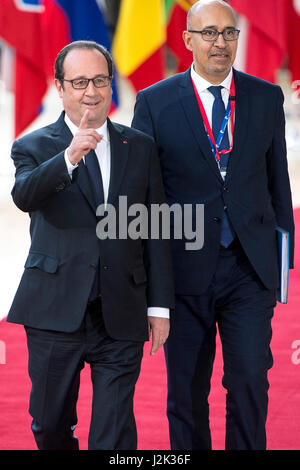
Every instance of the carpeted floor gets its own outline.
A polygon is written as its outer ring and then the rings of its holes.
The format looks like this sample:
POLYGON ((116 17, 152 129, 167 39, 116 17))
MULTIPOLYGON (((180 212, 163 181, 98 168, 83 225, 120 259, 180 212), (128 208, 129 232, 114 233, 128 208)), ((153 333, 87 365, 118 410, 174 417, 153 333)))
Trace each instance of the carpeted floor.
MULTIPOLYGON (((290 291, 288 306, 278 304, 273 321, 273 332, 272 349, 274 357, 274 366, 270 372, 270 392, 269 413, 267 425, 269 450, 300 450, 300 271, 300 236, 296 232, 296 248, 295 269, 290 274, 290 291)), ((30 389, 30 384, 27 372, 27 355, 25 335, 23 327, 2 322, 0 324, 0 348, 5 345, 5 355, 0 353, 0 450, 30 450, 36 448, 30 429, 31 418, 28 413, 28 400, 30 389)), ((149 346, 147 342, 140 376, 135 395, 135 409, 138 432, 138 449, 143 450, 151 449, 158 450, 169 449, 168 430, 166 415, 166 379, 164 359, 162 349, 152 358, 149 354, 149 346)), ((224 449, 225 433, 225 392, 221 385, 222 371, 222 363, 219 342, 218 345, 210 400, 213 449, 224 449)), ((87 437, 90 417, 91 401, 91 389, 88 365, 82 372, 81 386, 78 404, 78 424, 76 432, 82 450, 87 449, 87 437)), ((296 227, 300 225, 300 210, 295 210, 296 227)))

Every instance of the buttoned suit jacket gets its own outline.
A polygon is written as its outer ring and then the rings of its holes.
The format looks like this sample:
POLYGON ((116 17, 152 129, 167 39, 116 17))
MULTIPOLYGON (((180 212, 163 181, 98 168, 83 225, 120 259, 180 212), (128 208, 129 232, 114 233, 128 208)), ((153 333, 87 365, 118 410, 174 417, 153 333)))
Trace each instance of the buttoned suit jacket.
POLYGON ((290 267, 293 268, 294 238, 294 226, 291 194, 286 154, 285 133, 285 120, 283 106, 283 94, 280 87, 241 72, 234 70, 236 94, 235 122, 232 152, 230 156, 226 179, 223 181, 209 143, 193 87, 189 70, 173 76, 139 92, 137 96, 132 127, 139 129, 153 137, 157 143, 168 204, 204 204, 204 244, 202 250, 190 251, 185 249, 185 240, 171 240, 175 281, 175 292, 184 295, 194 295, 203 293, 210 283, 215 271, 219 252, 221 221, 225 207, 236 234, 249 260, 263 284, 267 289, 276 289, 279 283, 278 259, 275 229, 276 224, 290 233, 290 267))
MULTIPOLYGON (((96 227, 99 220, 96 215, 96 207, 86 166, 82 160, 74 171, 71 179, 68 173, 64 157, 65 150, 69 145, 73 136, 65 123, 64 111, 55 123, 33 132, 15 141, 12 148, 12 156, 16 169, 16 176, 12 194, 15 203, 21 210, 30 213, 31 244, 23 275, 6 320, 36 328, 68 332, 77 330, 82 322, 93 283, 97 264, 100 259, 100 287, 103 317, 107 332, 112 338, 137 341, 148 340, 147 306, 173 308, 173 283, 171 261, 168 240, 145 238, 118 238, 118 225, 116 229, 117 238, 99 239, 96 234, 96 227)), ((165 199, 156 147, 152 139, 140 132, 119 124, 113 123, 108 118, 111 152, 111 170, 109 191, 107 203, 115 207, 117 223, 119 219, 119 196, 127 196, 127 206, 138 203, 150 210, 151 204, 162 204, 165 199)))

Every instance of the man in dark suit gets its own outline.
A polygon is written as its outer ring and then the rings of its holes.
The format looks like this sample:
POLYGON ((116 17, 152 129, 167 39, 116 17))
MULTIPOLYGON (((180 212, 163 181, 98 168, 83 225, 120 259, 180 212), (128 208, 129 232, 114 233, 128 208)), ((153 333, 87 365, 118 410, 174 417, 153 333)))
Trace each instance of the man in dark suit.
POLYGON ((133 406, 134 388, 139 375, 144 341, 148 341, 149 327, 152 332, 152 355, 165 342, 169 331, 169 310, 173 304, 171 261, 167 240, 125 236, 115 237, 111 234, 97 238, 98 230, 96 210, 102 203, 115 208, 117 229, 126 215, 120 213, 118 202, 119 196, 127 197, 127 206, 142 204, 148 211, 152 204, 164 203, 164 193, 158 157, 153 139, 138 131, 112 122, 108 119, 112 94, 111 82, 113 70, 112 60, 105 48, 93 42, 79 41, 66 46, 58 55, 55 66, 55 82, 65 110, 55 123, 22 137, 13 144, 12 155, 16 169, 16 178, 12 193, 15 204, 23 211, 29 212, 31 219, 31 246, 25 265, 25 270, 8 316, 8 321, 25 325, 29 352, 29 372, 32 383, 30 402, 30 412, 33 418, 32 428, 39 450, 79 449, 78 442, 73 433, 77 420, 76 408, 81 370, 86 362, 90 364, 93 389, 92 415, 89 437, 89 449, 136 449, 137 440, 133 406))
POLYGON ((175 311, 171 318, 170 333, 165 349, 168 377, 168 416, 172 449, 211 449, 208 399, 216 345, 216 324, 221 338, 224 367, 223 385, 227 391, 226 409, 226 449, 266 449, 265 425, 267 416, 268 392, 269 387, 267 373, 272 364, 272 355, 270 350, 271 324, 279 280, 275 227, 276 223, 290 233, 290 267, 293 267, 294 223, 286 154, 283 94, 279 87, 233 69, 239 33, 236 27, 236 14, 228 4, 219 0, 205 0, 194 4, 188 14, 187 29, 183 34, 186 47, 193 52, 193 66, 187 71, 169 78, 138 93, 132 126, 154 137, 159 149, 167 200, 169 204, 204 204, 204 247, 198 251, 185 251, 184 240, 171 240, 175 281, 175 311))

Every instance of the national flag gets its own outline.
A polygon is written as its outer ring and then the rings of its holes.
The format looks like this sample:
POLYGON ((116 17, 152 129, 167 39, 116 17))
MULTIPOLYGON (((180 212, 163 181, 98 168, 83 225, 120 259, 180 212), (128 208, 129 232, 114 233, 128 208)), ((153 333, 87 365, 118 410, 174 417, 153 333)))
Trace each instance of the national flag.
POLYGON ((164 12, 164 7, 163 0, 149 0, 145 1, 137 0, 122 0, 113 45, 113 53, 117 69, 120 75, 128 78, 136 91, 146 87, 164 78, 164 71, 165 67, 164 58, 164 46, 166 37, 165 33, 164 12))
POLYGON ((18 135, 38 116, 42 100, 47 88, 47 79, 44 67, 44 60, 42 41, 43 36, 41 18, 43 10, 38 2, 34 1, 30 3, 24 1, 2 0, 0 12, 0 36, 11 46, 15 49, 15 60, 14 83, 13 87, 15 94, 15 134, 18 135))
MULTIPOLYGON (((57 9, 60 9, 65 19, 65 30, 69 32, 69 42, 79 40, 92 40, 104 46, 107 50, 111 51, 111 41, 105 17, 105 9, 100 0, 42 0, 45 2, 56 4, 57 9)), ((118 104, 118 97, 116 81, 116 76, 114 76, 112 84, 113 92, 113 96, 111 112, 117 108, 118 104)), ((55 19, 55 13, 53 13, 53 20, 51 23, 53 27, 55 19)), ((52 31, 48 29, 52 36, 52 31)))
POLYGON ((300 0, 288 0, 290 3, 287 18, 287 43, 288 63, 288 67, 291 73, 291 77, 292 81, 300 80, 300 0))
MULTIPOLYGON (((0 35, 9 45, 15 49, 15 136, 21 134, 34 120, 40 113, 43 99, 49 84, 53 79, 53 71, 55 59, 60 49, 68 43, 75 40, 84 39, 93 40, 103 45, 109 50, 112 49, 103 11, 98 0, 1 0, 0 19, 0 35)), ((112 110, 118 106, 118 97, 114 78, 113 85, 113 103, 112 110)))
POLYGON ((291 0, 231 0, 230 3, 233 8, 247 19, 248 23, 248 29, 246 42, 245 59, 245 71, 249 73, 272 82, 276 82, 276 74, 282 65, 286 50, 286 10, 287 2, 291 0))
POLYGON ((193 60, 192 52, 186 49, 182 36, 183 31, 186 30, 187 13, 192 6, 197 0, 165 0, 166 4, 167 24, 167 45, 176 58, 177 64, 177 72, 181 72, 189 68, 193 60))

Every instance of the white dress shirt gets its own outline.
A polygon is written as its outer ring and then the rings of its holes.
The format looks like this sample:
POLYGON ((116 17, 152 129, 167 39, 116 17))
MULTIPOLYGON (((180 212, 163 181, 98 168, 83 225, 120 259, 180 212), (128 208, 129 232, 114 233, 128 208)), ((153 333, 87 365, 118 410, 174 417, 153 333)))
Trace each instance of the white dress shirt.
MULTIPOLYGON (((214 101, 214 97, 208 89, 211 86, 215 86, 199 75, 194 69, 194 63, 191 68, 191 77, 195 85, 200 97, 204 107, 210 126, 212 126, 212 109, 214 101)), ((221 91, 223 101, 226 109, 227 109, 233 73, 232 68, 228 75, 222 83, 219 84, 224 88, 221 91)), ((230 144, 231 146, 232 144, 231 119, 228 122, 228 132, 230 144)))
MULTIPOLYGON (((101 135, 103 135, 103 139, 99 142, 95 151, 99 164, 102 176, 103 187, 104 195, 104 203, 108 202, 107 201, 110 178, 111 161, 110 148, 110 142, 109 133, 107 127, 107 121, 100 128, 95 130, 101 135)), ((148 307, 147 312, 148 316, 152 316, 165 318, 169 318, 169 309, 160 307, 148 307)), ((78 130, 78 128, 70 119, 65 112, 65 121, 70 130, 74 136, 78 130)), ((72 177, 72 172, 78 165, 73 165, 69 160, 66 149, 65 156, 64 154, 66 165, 71 179, 72 177)))

